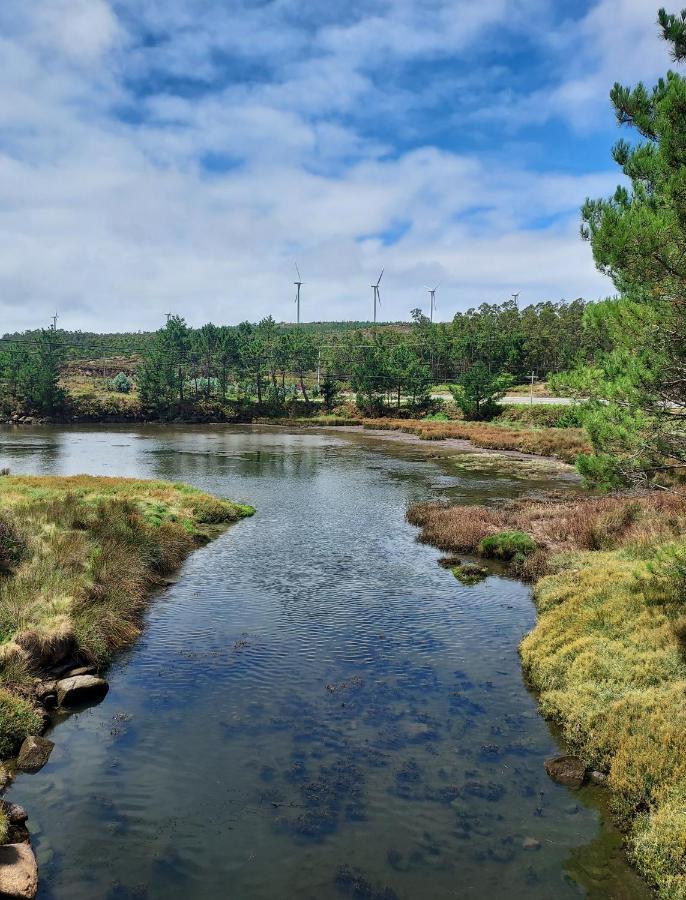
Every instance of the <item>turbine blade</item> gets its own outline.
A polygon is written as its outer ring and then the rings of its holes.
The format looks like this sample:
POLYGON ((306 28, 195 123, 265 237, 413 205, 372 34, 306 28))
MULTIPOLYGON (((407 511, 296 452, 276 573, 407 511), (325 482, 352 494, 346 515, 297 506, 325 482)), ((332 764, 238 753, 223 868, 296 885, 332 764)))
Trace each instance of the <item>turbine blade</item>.
POLYGON ((298 280, 299 281, 301 281, 301 277, 297 263, 298 262, 295 262, 295 266, 297 274, 298 280))
POLYGON ((380 283, 381 280, 384 273, 384 268, 382 268, 379 278, 377 282, 377 288, 380 283))

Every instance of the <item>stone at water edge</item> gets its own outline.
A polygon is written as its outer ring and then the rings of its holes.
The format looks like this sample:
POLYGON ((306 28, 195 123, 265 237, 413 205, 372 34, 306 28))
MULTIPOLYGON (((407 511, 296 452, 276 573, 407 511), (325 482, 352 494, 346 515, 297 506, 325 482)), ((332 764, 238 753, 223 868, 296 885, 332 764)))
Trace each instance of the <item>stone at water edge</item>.
POLYGON ((101 699, 108 693, 109 685, 104 679, 94 675, 78 675, 59 680, 56 685, 58 706, 74 706, 83 703, 94 702, 101 699))
POLYGON ((26 842, 30 842, 30 835, 26 823, 29 816, 24 809, 17 804, 11 803, 0 799, 0 811, 4 812, 8 820, 9 825, 7 843, 16 844, 26 842))
POLYGON ((530 851, 539 850, 541 847, 541 843, 536 839, 532 837, 526 837, 522 844, 523 849, 530 851))
POLYGON ((17 825, 24 824, 28 818, 28 814, 22 806, 4 800, 0 800, 0 811, 4 812, 8 820, 11 825, 17 825))
POLYGON ((40 736, 34 735, 29 735, 23 742, 20 749, 17 760, 17 767, 22 770, 30 772, 38 772, 47 762, 54 746, 53 742, 40 736))
POLYGON ((66 678, 70 678, 83 675, 96 675, 97 671, 95 666, 84 666, 76 668, 69 671, 65 677, 66 678))
POLYGON ((36 897, 38 886, 38 874, 36 861, 33 851, 28 843, 21 843, 17 844, 8 844, 0 846, 0 897, 11 898, 17 898, 17 900, 31 900, 36 897))
POLYGON ((577 757, 569 755, 564 755, 551 758, 544 761, 544 767, 548 775, 555 781, 574 789, 580 788, 585 780, 586 771, 586 767, 583 761, 577 757))

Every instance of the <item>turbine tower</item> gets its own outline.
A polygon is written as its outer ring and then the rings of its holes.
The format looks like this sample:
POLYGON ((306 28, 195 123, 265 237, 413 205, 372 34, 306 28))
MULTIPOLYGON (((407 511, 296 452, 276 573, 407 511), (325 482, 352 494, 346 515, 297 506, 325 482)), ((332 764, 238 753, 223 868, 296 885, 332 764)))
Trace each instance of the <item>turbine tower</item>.
POLYGON ((433 317, 435 307, 436 309, 435 296, 436 292, 439 285, 435 285, 437 286, 433 289, 428 289, 430 296, 430 321, 433 322, 433 317))
POLYGON ((294 283, 296 287, 296 295, 295 302, 297 305, 297 324, 300 325, 300 301, 301 287, 303 283, 301 277, 298 266, 296 261, 295 266, 298 280, 294 283))
POLYGON ((380 274, 376 284, 371 285, 373 292, 373 302, 374 308, 373 321, 376 325, 377 317, 377 304, 380 305, 380 290, 379 288, 380 282, 384 273, 383 267, 380 274))

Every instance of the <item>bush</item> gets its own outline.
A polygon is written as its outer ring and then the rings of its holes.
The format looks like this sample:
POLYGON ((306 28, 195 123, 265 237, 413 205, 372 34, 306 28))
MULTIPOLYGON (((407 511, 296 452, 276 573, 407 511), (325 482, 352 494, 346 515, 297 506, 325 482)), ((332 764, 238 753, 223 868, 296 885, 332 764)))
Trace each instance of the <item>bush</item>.
POLYGON ((132 386, 132 380, 123 372, 119 372, 112 382, 112 386, 114 390, 120 393, 129 393, 132 386))
POLYGON ((580 407, 573 405, 554 404, 526 405, 512 404, 503 409, 499 417, 500 421, 531 426, 559 428, 577 428, 582 426, 580 407))
POLYGON ((519 531, 504 531, 484 538, 479 545, 479 553, 486 557, 507 560, 511 560, 531 554, 537 549, 537 544, 533 539, 523 532, 519 531))

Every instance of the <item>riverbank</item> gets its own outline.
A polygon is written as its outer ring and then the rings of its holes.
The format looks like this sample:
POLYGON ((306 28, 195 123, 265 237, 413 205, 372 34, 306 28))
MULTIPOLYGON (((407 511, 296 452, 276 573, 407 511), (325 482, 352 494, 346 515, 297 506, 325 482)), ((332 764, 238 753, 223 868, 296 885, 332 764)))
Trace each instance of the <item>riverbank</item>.
POLYGON ((499 508, 422 503, 408 509, 408 520, 422 529, 420 539, 452 554, 466 554, 506 560, 513 573, 535 582, 534 595, 538 616, 535 628, 523 640, 520 649, 523 665, 538 695, 543 714, 559 723, 568 746, 611 790, 613 814, 626 832, 629 854, 641 873, 666 898, 686 898, 686 662, 684 658, 686 623, 682 600, 686 567, 686 505, 682 499, 670 494, 518 502, 499 508))
MULTIPOLYGON (((211 539, 232 523, 253 512, 253 508, 221 500, 183 484, 131 479, 84 476, 4 476, 0 478, 0 760, 12 757, 45 728, 48 709, 107 691, 106 683, 98 676, 114 654, 131 644, 140 632, 142 614, 152 591, 174 572, 193 548, 211 539)), ((0 811, 0 839, 8 839, 7 809, 0 811)), ((0 788, 8 781, 13 767, 0 767, 0 788)))
POLYGON ((480 449, 511 451, 556 459, 568 464, 574 464, 578 456, 591 450, 590 444, 583 430, 578 428, 550 427, 535 427, 513 421, 506 424, 452 420, 374 418, 331 416, 317 416, 309 418, 286 419, 272 418, 255 419, 256 423, 308 427, 352 427, 357 426, 374 431, 393 431, 412 435, 424 441, 437 441, 454 440, 465 441, 480 449))

